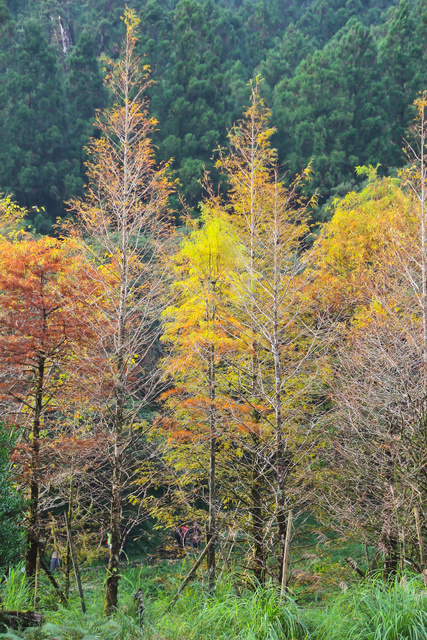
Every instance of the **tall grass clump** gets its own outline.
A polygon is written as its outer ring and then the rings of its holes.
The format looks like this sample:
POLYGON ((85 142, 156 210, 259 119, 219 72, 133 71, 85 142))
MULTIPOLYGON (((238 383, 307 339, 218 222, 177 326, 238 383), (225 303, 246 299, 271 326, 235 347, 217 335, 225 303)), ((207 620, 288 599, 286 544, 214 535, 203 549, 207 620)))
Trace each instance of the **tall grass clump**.
MULTIPOLYGON (((379 578, 364 581, 349 587, 345 593, 328 594, 328 598, 310 607, 298 605, 289 595, 281 597, 277 585, 253 588, 236 587, 232 575, 219 579, 215 592, 211 593, 203 583, 195 581, 185 589, 171 608, 172 600, 187 568, 160 564, 155 567, 148 566, 124 570, 121 579, 119 608, 110 618, 104 615, 104 573, 92 570, 83 581, 87 613, 82 613, 78 596, 74 591, 66 607, 61 605, 45 577, 39 584, 39 609, 45 617, 45 623, 39 628, 15 632, 14 639, 41 640, 184 640, 427 640, 427 591, 419 576, 399 578, 386 582, 379 578), (139 587, 143 590, 146 606, 144 630, 140 625, 133 596, 139 587)), ((31 609, 32 595, 28 589, 22 568, 12 569, 0 588, 4 609, 31 609)))
POLYGON ((310 610, 305 612, 306 622, 311 631, 310 638, 316 640, 427 640, 427 591, 418 577, 402 578, 396 577, 393 581, 385 582, 380 578, 362 583, 350 589, 344 594, 338 595, 331 606, 326 606, 321 610, 310 610))
MULTIPOLYGON (((0 633, 0 637, 11 638, 25 638, 25 640, 46 640, 52 638, 56 640, 80 640, 84 638, 94 640, 142 640, 144 635, 136 615, 136 605, 132 596, 135 590, 135 582, 124 577, 121 596, 120 607, 111 617, 106 617, 104 613, 104 600, 105 586, 102 579, 86 580, 83 585, 87 612, 83 614, 77 593, 73 592, 66 606, 62 605, 44 576, 40 581, 39 590, 40 599, 38 609, 43 615, 45 622, 39 627, 18 631, 4 635, 0 633)), ((32 590, 26 585, 25 574, 19 570, 12 569, 1 587, 0 593, 3 599, 2 605, 6 609, 32 609, 32 590)))
POLYGON ((122 583, 120 607, 112 616, 106 617, 104 611, 105 586, 100 582, 85 587, 84 592, 87 612, 83 614, 78 596, 74 592, 66 607, 58 604, 56 611, 50 611, 47 616, 48 622, 38 631, 34 631, 34 640, 42 640, 53 637, 58 640, 80 640, 84 638, 90 638, 94 640, 138 640, 143 638, 143 632, 135 615, 136 609, 132 594, 135 589, 134 584, 125 578, 122 583))
POLYGON ((27 609, 31 600, 31 590, 26 579, 23 565, 22 564, 9 568, 7 575, 2 583, 0 587, 0 594, 2 601, 2 607, 7 610, 16 610, 27 609))
POLYGON ((302 619, 299 608, 290 597, 281 598, 277 588, 258 588, 253 591, 247 591, 242 595, 238 595, 229 581, 222 581, 217 586, 215 594, 209 594, 200 584, 194 583, 180 598, 172 610, 168 610, 168 597, 159 598, 149 610, 147 637, 152 639, 173 640, 213 640, 291 640, 299 640, 307 637, 307 629, 302 619))

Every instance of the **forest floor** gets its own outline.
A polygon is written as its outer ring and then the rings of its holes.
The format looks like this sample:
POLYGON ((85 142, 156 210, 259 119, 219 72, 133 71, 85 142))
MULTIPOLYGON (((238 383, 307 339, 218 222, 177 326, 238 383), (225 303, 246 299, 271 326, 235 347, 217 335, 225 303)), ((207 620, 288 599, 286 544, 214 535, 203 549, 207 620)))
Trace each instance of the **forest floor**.
MULTIPOLYGON (((427 592, 421 578, 415 575, 397 576, 386 584, 380 577, 359 580, 339 557, 334 564, 327 551, 316 569, 312 551, 308 552, 304 568, 293 568, 290 593, 281 598, 277 585, 272 583, 263 588, 255 586, 249 572, 239 569, 232 571, 219 570, 217 585, 214 595, 209 591, 205 566, 200 567, 197 575, 172 606, 172 601, 181 583, 194 563, 190 553, 180 557, 172 550, 140 560, 134 559, 123 566, 120 588, 120 610, 109 619, 103 616, 105 564, 82 567, 82 579, 87 612, 82 614, 77 591, 73 589, 67 608, 61 605, 44 575, 40 581, 38 610, 43 614, 44 622, 40 627, 17 631, 3 629, 0 638, 11 640, 290 640, 427 640, 427 592), (141 625, 134 593, 140 588, 144 597, 145 612, 141 625)), ((31 610, 31 598, 26 586, 22 567, 13 569, 0 587, 3 609, 31 610)))

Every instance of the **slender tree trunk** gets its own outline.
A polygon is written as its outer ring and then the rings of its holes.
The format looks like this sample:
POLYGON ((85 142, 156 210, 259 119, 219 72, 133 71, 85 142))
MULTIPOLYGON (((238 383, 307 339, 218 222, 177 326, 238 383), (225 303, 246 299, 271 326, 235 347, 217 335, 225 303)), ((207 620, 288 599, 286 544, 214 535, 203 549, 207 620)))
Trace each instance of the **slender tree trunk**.
POLYGON ((31 433, 31 451, 30 474, 30 498, 27 535, 26 566, 26 576, 30 578, 35 576, 37 567, 38 544, 39 534, 39 484, 40 462, 40 423, 42 408, 44 378, 45 358, 40 358, 38 363, 37 380, 35 395, 34 415, 31 433))
MULTIPOLYGON (((105 604, 105 611, 108 616, 118 607, 119 563, 121 548, 121 537, 120 530, 122 515, 122 489, 123 449, 121 442, 124 420, 125 396, 125 379, 126 369, 125 360, 127 331, 126 320, 128 301, 128 291, 129 281, 127 252, 129 248, 129 238, 127 232, 127 222, 128 216, 127 205, 128 183, 128 127, 126 123, 125 129, 126 133, 123 145, 123 172, 124 178, 123 193, 124 191, 121 232, 121 264, 119 308, 117 337, 118 341, 117 357, 116 392, 116 404, 113 427, 114 433, 114 444, 111 495, 110 514, 110 541, 109 560, 107 574, 105 604)), ((127 92, 126 91, 125 114, 126 121, 129 118, 127 92)))
MULTIPOLYGON (((65 561, 65 597, 67 601, 69 597, 70 585, 71 559, 71 548, 69 536, 67 534, 66 560, 65 561)), ((68 521, 71 527, 73 519, 73 477, 70 478, 69 500, 67 513, 68 515, 68 521)))
POLYGON ((286 590, 288 579, 289 554, 290 546, 292 523, 292 511, 289 511, 288 518, 286 534, 283 556, 282 560, 281 585, 281 595, 283 596, 286 590))
POLYGON ((286 523, 285 490, 285 468, 283 434, 281 402, 281 377, 280 356, 277 349, 274 350, 275 372, 276 381, 275 398, 276 448, 276 463, 277 485, 277 518, 280 558, 281 558, 279 575, 281 575, 282 569, 282 565, 285 554, 285 544, 287 524, 286 523))
POLYGON ((119 573, 120 541, 120 530, 122 507, 121 476, 122 474, 122 457, 116 439, 113 467, 112 489, 110 511, 110 544, 106 586, 105 611, 109 616, 118 606, 118 586, 120 577, 119 573))
POLYGON ((427 230, 426 211, 425 158, 425 139, 427 133, 425 119, 425 108, 426 102, 425 99, 421 102, 420 115, 420 169, 421 191, 419 195, 421 226, 421 257, 422 279, 422 305, 423 327, 423 350, 424 366, 427 367, 427 246, 427 230))
POLYGON ((251 493, 250 492, 251 502, 250 510, 251 518, 252 532, 254 543, 254 574, 259 583, 263 585, 265 581, 265 576, 266 556, 264 546, 264 525, 262 503, 262 492, 263 476, 259 468, 257 451, 260 445, 259 438, 254 434, 252 437, 255 452, 253 454, 252 470, 251 493))
POLYGON ((126 366, 125 362, 127 329, 127 314, 129 302, 129 284, 128 253, 130 246, 130 239, 128 229, 130 188, 129 184, 130 172, 129 164, 130 148, 129 138, 130 126, 129 100, 130 72, 130 50, 128 40, 125 52, 125 69, 123 90, 124 96, 124 138, 122 143, 123 163, 123 194, 121 220, 119 225, 120 243, 120 286, 117 333, 117 341, 116 408, 113 427, 115 440, 114 444, 111 499, 110 512, 110 525, 111 543, 107 573, 105 604, 105 611, 109 616, 118 606, 119 562, 121 547, 120 529, 122 514, 122 486, 123 454, 120 440, 123 428, 125 400, 125 382, 126 366))
POLYGON ((421 571, 424 571, 426 568, 426 564, 425 551, 421 525, 418 508, 415 505, 414 511, 416 526, 417 536, 419 545, 420 555, 420 563, 421 571))
POLYGON ((39 587, 40 569, 41 551, 40 547, 37 547, 36 562, 36 569, 34 577, 34 584, 33 603, 34 609, 38 609, 39 599, 40 601, 39 594, 39 587))
MULTIPOLYGON (((210 446, 210 470, 209 493, 209 522, 208 531, 206 537, 206 542, 208 545, 210 541, 215 534, 216 525, 215 502, 215 484, 216 448, 216 437, 211 437, 210 446)), ((212 590, 215 588, 216 560, 216 555, 215 542, 210 547, 207 556, 208 575, 209 583, 209 589, 212 590)))
POLYGON ((272 318, 273 322, 272 333, 272 352, 274 363, 275 386, 274 391, 274 404, 276 439, 277 512, 278 536, 280 564, 279 577, 283 574, 285 558, 285 542, 287 534, 285 499, 285 471, 282 402, 282 370, 280 348, 279 323, 280 291, 280 271, 279 256, 281 236, 277 198, 277 171, 275 179, 276 187, 276 194, 274 208, 273 247, 273 275, 272 318))
MULTIPOLYGON (((209 379, 210 421, 210 462, 209 485, 209 522, 206 540, 207 546, 215 534, 216 522, 215 504, 216 496, 216 447, 217 443, 216 426, 216 413, 214 404, 215 400, 215 377, 214 347, 210 347, 209 375, 209 379)), ((207 555, 207 560, 209 589, 213 590, 215 587, 216 555, 215 542, 213 541, 209 548, 207 555)))

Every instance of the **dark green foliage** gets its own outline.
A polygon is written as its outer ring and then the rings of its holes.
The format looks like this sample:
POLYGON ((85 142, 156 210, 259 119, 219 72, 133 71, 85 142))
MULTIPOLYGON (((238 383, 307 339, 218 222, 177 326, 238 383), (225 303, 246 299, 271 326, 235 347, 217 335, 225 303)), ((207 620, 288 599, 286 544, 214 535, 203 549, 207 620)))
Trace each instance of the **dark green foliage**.
POLYGON ((377 24, 382 22, 383 12, 396 3, 387 0, 315 0, 310 6, 298 22, 298 27, 312 39, 314 44, 318 48, 323 47, 347 22, 351 18, 355 17, 366 25, 377 24))
POLYGON ((68 71, 66 79, 66 94, 69 113, 68 124, 68 135, 70 143, 71 170, 66 179, 66 189, 71 195, 81 195, 84 182, 83 150, 90 137, 96 135, 96 131, 93 125, 94 117, 94 111, 103 107, 107 101, 97 58, 97 45, 89 31, 85 30, 80 36, 67 61, 68 71))
POLYGON ((379 60, 382 73, 382 79, 387 97, 387 105, 389 113, 394 115, 389 132, 389 140, 391 147, 390 162, 396 166, 402 163, 402 140, 406 130, 414 116, 412 105, 418 89, 425 88, 421 79, 426 80, 427 74, 421 67, 420 62, 421 52, 420 45, 415 36, 415 22, 410 12, 407 0, 401 0, 394 17, 389 24, 386 36, 379 46, 379 60))
POLYGON ((245 66, 252 69, 262 61, 266 53, 273 45, 276 38, 280 39, 289 26, 298 22, 303 15, 305 10, 309 11, 313 2, 309 0, 301 0, 297 2, 290 0, 255 0, 246 0, 240 13, 244 24, 247 43, 246 48, 247 53, 243 59, 245 66))
MULTIPOLYGON (((273 110, 272 123, 278 130, 275 142, 279 150, 279 158, 292 172, 301 171, 312 157, 315 176, 311 190, 317 189, 322 201, 355 185, 354 165, 380 163, 383 173, 403 164, 402 138, 412 118, 411 104, 419 91, 427 87, 427 3, 423 0, 232 0, 133 0, 127 3, 141 14, 139 53, 145 54, 155 82, 150 91, 152 112, 159 122, 155 138, 158 161, 170 160, 186 200, 195 210, 203 194, 201 179, 205 165, 215 184, 220 181, 211 156, 216 147, 227 145, 227 129, 239 118, 248 95, 247 80, 259 73, 263 76, 265 97, 273 110)), ((47 232, 57 215, 64 215, 63 199, 80 193, 84 182, 84 147, 94 131, 92 124, 95 110, 106 106, 107 97, 101 84, 99 55, 116 56, 123 33, 123 4, 106 0, 71 4, 65 0, 0 0, 0 191, 11 190, 21 205, 45 207, 46 211, 32 215, 39 231, 47 232)), ((178 199, 171 204, 179 208, 178 199)))
POLYGON ((243 107, 241 88, 247 78, 239 59, 242 47, 241 25, 228 9, 221 9, 211 0, 180 0, 172 12, 166 10, 156 2, 149 0, 142 12, 142 30, 141 51, 145 52, 157 82, 151 92, 153 111, 159 121, 159 133, 156 140, 159 147, 159 157, 164 160, 174 159, 173 165, 187 201, 193 206, 197 205, 202 193, 201 181, 204 163, 210 171, 212 151, 226 140, 226 132, 243 107))
POLYGON ((7 25, 10 24, 12 17, 10 12, 6 4, 5 0, 1 0, 0 3, 0 29, 2 33, 5 33, 7 25))
POLYGON ((299 66, 294 77, 282 80, 275 88, 274 99, 274 119, 278 127, 277 144, 281 158, 288 160, 291 173, 300 171, 313 158, 314 178, 311 189, 318 189, 320 195, 328 195, 340 184, 354 177, 354 166, 364 164, 387 163, 387 131, 386 94, 380 80, 380 69, 377 62, 376 47, 371 32, 358 21, 352 19, 343 30, 323 49, 306 58, 299 66))
MULTIPOLYGON (((54 215, 61 210, 63 199, 68 195, 65 188, 65 178, 69 165, 67 154, 67 134, 64 99, 61 90, 58 61, 53 50, 48 44, 39 25, 33 20, 27 20, 19 29, 12 45, 6 55, 6 66, 4 92, 0 121, 0 184, 2 190, 13 192, 20 204, 28 208, 43 206, 54 215)), ((50 220, 46 220, 37 230, 47 233, 50 229, 50 220)))
POLYGON ((24 531, 20 524, 23 515, 24 501, 18 490, 14 487, 10 471, 9 456, 10 451, 13 445, 13 441, 4 425, 0 424, 0 573, 9 566, 11 566, 17 562, 23 549, 24 537, 24 531))
POLYGON ((313 53, 314 49, 310 37, 302 32, 292 23, 286 31, 281 39, 276 40, 273 47, 269 50, 266 57, 261 63, 259 67, 260 72, 267 85, 269 94, 280 81, 292 77, 302 59, 308 55, 313 53))

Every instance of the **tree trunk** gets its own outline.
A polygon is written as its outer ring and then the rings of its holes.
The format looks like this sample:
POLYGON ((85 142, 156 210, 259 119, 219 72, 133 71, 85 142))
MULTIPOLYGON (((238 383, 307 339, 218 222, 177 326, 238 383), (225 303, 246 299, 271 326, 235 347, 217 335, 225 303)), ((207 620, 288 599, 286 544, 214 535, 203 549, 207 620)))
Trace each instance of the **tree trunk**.
POLYGON ((420 555, 420 564, 421 572, 426 569, 426 563, 425 554, 424 543, 422 535, 422 530, 420 521, 419 512, 417 506, 414 507, 414 512, 416 524, 417 536, 419 545, 420 555))
POLYGON ((251 507, 250 507, 252 526, 252 532, 254 543, 254 574, 259 583, 263 585, 265 581, 265 573, 266 559, 263 541, 264 533, 264 528, 262 504, 262 487, 263 477, 258 465, 256 450, 258 450, 259 440, 256 435, 253 435, 255 453, 253 455, 251 494, 251 507))
POLYGON ((283 596, 286 590, 288 580, 287 576, 288 572, 289 558, 289 553, 291 536, 292 522, 292 511, 289 511, 285 543, 284 547, 284 551, 282 561, 281 586, 281 595, 283 596))
MULTIPOLYGON (((71 559, 71 548, 69 536, 67 534, 66 560, 65 561, 65 597, 67 601, 69 597, 70 585, 71 559)), ((73 519, 73 479, 71 476, 70 483, 70 488, 68 509, 67 512, 68 520, 70 527, 73 519)))
POLYGON ((274 363, 275 386, 274 391, 274 403, 276 438, 276 461, 277 503, 277 517, 280 566, 279 574, 281 583, 283 588, 283 581, 282 577, 285 570, 287 533, 285 499, 285 484, 284 429, 282 413, 282 389, 283 375, 280 350, 280 343, 279 326, 281 277, 280 270, 280 246, 281 242, 278 205, 277 200, 277 192, 278 178, 276 169, 275 180, 275 194, 273 244, 273 296, 272 318, 273 322, 271 347, 274 363))
POLYGON ((211 347, 209 367, 209 388, 210 410, 210 462, 209 485, 209 524, 206 538, 206 542, 209 547, 207 559, 209 589, 212 591, 215 587, 216 555, 215 542, 210 543, 215 533, 216 522, 215 515, 216 481, 216 445, 217 441, 216 432, 216 415, 214 403, 215 401, 215 376, 214 347, 211 347))
MULTIPOLYGON (((215 486, 216 442, 216 437, 211 437, 210 448, 210 471, 209 494, 209 525, 206 537, 206 542, 208 545, 215 534, 216 521, 215 516, 215 486)), ((209 589, 212 590, 215 588, 216 558, 215 542, 213 542, 209 549, 207 556, 208 577, 209 585, 209 589)))
POLYGON ((40 460, 40 423, 42 408, 44 377, 45 359, 39 358, 37 376, 37 383, 35 393, 35 401, 33 422, 31 432, 31 447, 30 478, 29 482, 30 486, 30 497, 28 521, 27 536, 27 545, 25 561, 26 563, 26 576, 29 578, 35 577, 37 566, 39 527, 39 482, 40 460))
POLYGON ((38 609, 39 599, 40 601, 39 594, 39 586, 40 572, 41 550, 39 546, 37 547, 36 568, 34 578, 34 584, 33 603, 34 609, 38 609))
POLYGON ((109 559, 107 573, 105 604, 105 613, 109 616, 118 606, 118 586, 120 577, 119 572, 120 542, 121 504, 122 499, 121 492, 121 479, 122 461, 119 447, 116 440, 114 459, 112 490, 110 513, 110 532, 111 536, 110 540, 109 559))

